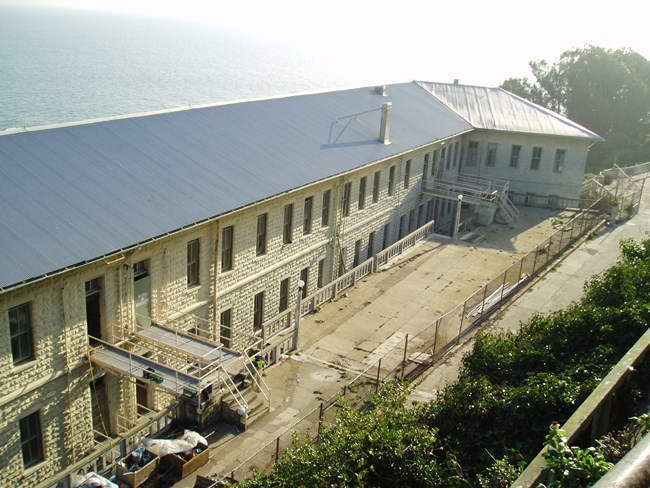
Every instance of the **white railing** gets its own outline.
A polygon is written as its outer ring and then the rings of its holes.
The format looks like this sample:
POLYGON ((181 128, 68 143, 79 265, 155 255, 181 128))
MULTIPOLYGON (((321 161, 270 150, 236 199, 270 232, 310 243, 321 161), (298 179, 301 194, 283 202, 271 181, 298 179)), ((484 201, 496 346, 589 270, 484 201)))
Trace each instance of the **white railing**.
POLYGON ((375 262, 374 269, 376 270, 390 261, 394 257, 402 253, 406 249, 412 247, 415 243, 433 233, 434 227, 434 223, 432 220, 415 231, 377 254, 375 257, 375 262))
POLYGON ((36 488, 49 488, 61 486, 72 487, 74 482, 80 473, 84 474, 91 471, 102 474, 113 472, 116 463, 135 449, 139 444, 142 437, 151 437, 155 434, 170 426, 174 418, 178 417, 175 412, 179 405, 175 401, 173 404, 157 413, 143 417, 144 421, 117 438, 108 440, 100 444, 100 446, 78 462, 74 463, 63 471, 53 476, 43 483, 36 485, 36 488))
MULTIPOLYGON (((363 262, 351 270, 301 300, 300 312, 302 316, 317 311, 319 306, 324 303, 335 299, 345 290, 355 285, 360 279, 371 274, 387 263, 394 257, 398 255, 433 233, 434 229, 434 221, 425 224, 394 244, 363 262)), ((289 331, 293 328, 295 321, 295 310, 286 310, 263 324, 262 331, 262 343, 266 344, 269 340, 280 333, 289 331)))

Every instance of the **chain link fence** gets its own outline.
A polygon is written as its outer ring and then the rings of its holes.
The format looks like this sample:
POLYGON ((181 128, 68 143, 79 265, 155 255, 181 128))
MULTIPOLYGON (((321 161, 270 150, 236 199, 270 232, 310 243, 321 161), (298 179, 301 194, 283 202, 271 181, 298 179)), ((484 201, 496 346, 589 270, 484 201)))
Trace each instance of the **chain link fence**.
MULTIPOLYGON (((578 241, 586 237, 606 221, 609 216, 609 206, 604 196, 566 222, 558 221, 555 226, 557 231, 463 302, 434 321, 420 333, 412 336, 405 334, 390 351, 347 383, 341 392, 324 401, 295 424, 243 462, 229 473, 223 473, 232 479, 245 480, 258 471, 269 469, 287 449, 291 448, 295 437, 303 442, 318 442, 322 429, 336 420, 336 413, 343 397, 353 407, 362 409, 368 406, 373 393, 377 392, 383 383, 393 380, 415 379, 445 354, 447 350, 459 343, 462 338, 497 310, 531 280, 545 270, 578 241)), ((640 194, 635 192, 631 204, 637 208, 640 194)))

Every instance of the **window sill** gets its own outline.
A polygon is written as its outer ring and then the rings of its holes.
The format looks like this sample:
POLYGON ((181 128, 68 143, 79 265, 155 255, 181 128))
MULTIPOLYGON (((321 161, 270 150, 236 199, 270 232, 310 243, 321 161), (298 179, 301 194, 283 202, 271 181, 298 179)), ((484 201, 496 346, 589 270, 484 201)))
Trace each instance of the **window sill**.
POLYGON ((33 475, 43 468, 47 466, 47 463, 45 459, 44 459, 37 464, 28 468, 24 468, 24 474, 25 478, 29 477, 33 475))
POLYGON ((35 367, 38 362, 36 359, 33 359, 28 362, 19 364, 20 365, 14 366, 13 371, 14 374, 19 374, 34 367, 35 367))

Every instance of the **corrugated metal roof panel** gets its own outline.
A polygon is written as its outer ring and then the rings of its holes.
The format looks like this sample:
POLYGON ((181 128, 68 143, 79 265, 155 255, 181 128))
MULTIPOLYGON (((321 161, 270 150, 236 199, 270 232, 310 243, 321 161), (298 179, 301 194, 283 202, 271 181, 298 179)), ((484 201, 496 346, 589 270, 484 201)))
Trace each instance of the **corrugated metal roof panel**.
POLYGON ((413 83, 389 85, 386 98, 368 87, 348 90, 228 104, 0 135, 0 289, 86 262, 250 204, 317 181, 471 129, 467 122, 413 83), (393 102, 389 146, 378 141, 382 103, 393 102))
POLYGON ((602 137, 566 118, 558 114, 515 95, 501 88, 493 88, 419 81, 417 83, 469 122, 474 128, 579 138, 602 142, 602 137))

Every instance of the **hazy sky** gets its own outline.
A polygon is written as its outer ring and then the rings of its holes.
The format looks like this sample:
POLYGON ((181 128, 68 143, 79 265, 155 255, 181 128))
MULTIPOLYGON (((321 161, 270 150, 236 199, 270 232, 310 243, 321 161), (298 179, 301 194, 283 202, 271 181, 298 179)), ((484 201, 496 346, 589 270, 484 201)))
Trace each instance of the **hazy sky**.
POLYGON ((407 81, 417 79, 446 82, 459 78, 461 83, 495 86, 508 77, 529 75, 528 61, 542 59, 554 62, 563 51, 590 43, 607 48, 629 47, 650 59, 650 36, 647 31, 647 18, 639 0, 619 0, 615 2, 572 0, 518 1, 480 0, 453 1, 419 0, 328 0, 319 2, 306 0, 250 0, 246 1, 198 0, 0 0, 0 4, 35 4, 115 11, 176 18, 218 24, 240 32, 298 46, 352 70, 375 72, 391 79, 371 80, 382 82, 407 81), (378 68, 389 65, 391 70, 378 68))

